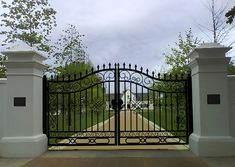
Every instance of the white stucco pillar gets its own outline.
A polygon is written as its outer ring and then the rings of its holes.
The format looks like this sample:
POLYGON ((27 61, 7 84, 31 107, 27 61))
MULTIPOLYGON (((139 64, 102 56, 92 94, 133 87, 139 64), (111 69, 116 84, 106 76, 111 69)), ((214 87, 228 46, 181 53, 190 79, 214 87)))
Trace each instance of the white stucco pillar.
POLYGON ((190 65, 192 72, 192 84, 193 106, 193 124, 194 130, 190 137, 189 142, 190 148, 196 155, 201 156, 231 156, 235 155, 235 139, 231 136, 230 132, 229 111, 228 86, 227 73, 228 65, 230 58, 225 57, 225 53, 232 48, 216 44, 207 43, 200 46, 192 51, 189 55, 191 60, 190 65))
MULTIPOLYGON (((1 139, 4 135, 4 126, 6 110, 7 96, 7 79, 5 78, 0 78, 0 141, 1 139)), ((0 156, 1 158, 2 151, 1 142, 0 145, 0 156)))
POLYGON ((5 63, 7 70, 7 105, 4 124, 4 129, 3 136, 0 142, 1 144, 1 153, 3 157, 35 157, 41 154, 47 150, 47 139, 46 135, 42 133, 42 83, 43 71, 46 67, 42 63, 46 58, 32 48, 26 45, 18 45, 1 52, 9 58, 5 63))

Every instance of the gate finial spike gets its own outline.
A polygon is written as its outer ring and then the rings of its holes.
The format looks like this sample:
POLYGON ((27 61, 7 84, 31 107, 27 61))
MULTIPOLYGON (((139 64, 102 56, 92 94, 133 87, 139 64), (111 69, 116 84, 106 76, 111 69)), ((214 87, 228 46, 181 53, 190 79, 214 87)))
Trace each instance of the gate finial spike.
POLYGON ((156 72, 152 71, 152 75, 154 78, 155 73, 156 72))
POLYGON ((135 63, 135 70, 137 70, 137 65, 135 63))
POLYGON ((97 65, 97 69, 98 71, 100 66, 98 65, 97 65))
POLYGON ((111 68, 111 63, 109 63, 109 68, 111 68))
POLYGON ((158 73, 158 79, 160 79, 160 73, 158 73))
POLYGON ((105 64, 103 64, 103 69, 105 69, 105 64))
POLYGON ((129 69, 131 69, 131 64, 129 64, 129 69))
POLYGON ((123 68, 125 68, 125 63, 123 63, 123 68))
POLYGON ((140 68, 141 72, 143 71, 143 67, 140 68))
POLYGON ((147 68, 146 71, 147 75, 149 71, 147 68))

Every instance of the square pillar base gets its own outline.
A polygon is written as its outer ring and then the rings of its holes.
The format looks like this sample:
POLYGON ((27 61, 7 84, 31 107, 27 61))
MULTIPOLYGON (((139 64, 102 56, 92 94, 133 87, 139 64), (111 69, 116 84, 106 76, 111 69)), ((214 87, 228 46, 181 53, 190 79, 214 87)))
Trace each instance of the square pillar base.
POLYGON ((195 154, 198 156, 207 157, 230 156, 234 156, 235 154, 235 140, 233 137, 229 136, 200 136, 194 133, 190 135, 189 142, 190 150, 195 154))
POLYGON ((36 157, 47 151, 47 136, 44 134, 40 134, 40 135, 25 137, 3 137, 0 141, 1 155, 2 157, 21 158, 27 158, 36 157))

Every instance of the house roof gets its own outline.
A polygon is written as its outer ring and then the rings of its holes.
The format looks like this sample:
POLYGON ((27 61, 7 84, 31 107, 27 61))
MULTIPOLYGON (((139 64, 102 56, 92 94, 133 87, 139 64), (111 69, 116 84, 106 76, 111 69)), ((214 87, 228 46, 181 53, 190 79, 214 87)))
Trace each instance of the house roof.
MULTIPOLYGON (((136 100, 139 101, 148 101, 150 99, 150 95, 149 97, 148 93, 131 93, 136 96, 136 100)), ((115 98, 115 93, 110 93, 108 97, 108 100, 110 97, 110 101, 111 100, 115 98)), ((120 99, 123 95, 123 94, 122 92, 120 95, 120 99)))

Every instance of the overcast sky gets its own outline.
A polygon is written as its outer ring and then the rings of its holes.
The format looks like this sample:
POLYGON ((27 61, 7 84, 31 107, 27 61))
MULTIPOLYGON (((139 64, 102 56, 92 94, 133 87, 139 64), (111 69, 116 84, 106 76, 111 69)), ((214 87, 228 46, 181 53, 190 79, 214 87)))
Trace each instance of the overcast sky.
MULTIPOLYGON (((58 25, 53 34, 55 38, 60 33, 62 29, 66 28, 68 24, 72 24, 76 26, 81 34, 86 35, 83 39, 88 54, 90 59, 94 65, 99 65, 117 62, 122 63, 124 62, 138 65, 151 70, 160 70, 164 63, 164 56, 161 54, 166 51, 169 45, 173 46, 175 41, 177 41, 179 32, 183 32, 191 28, 195 36, 203 37, 201 32, 197 27, 198 23, 204 24, 206 21, 210 21, 208 11, 204 5, 210 0, 69 0, 65 1, 59 0, 49 0, 49 2, 53 8, 57 11, 57 21, 58 25)), ((220 2, 227 2, 227 0, 217 0, 220 2)), ((231 0, 232 4, 235 4, 235 0, 231 0)), ((206 41, 207 37, 202 40, 206 41)))

